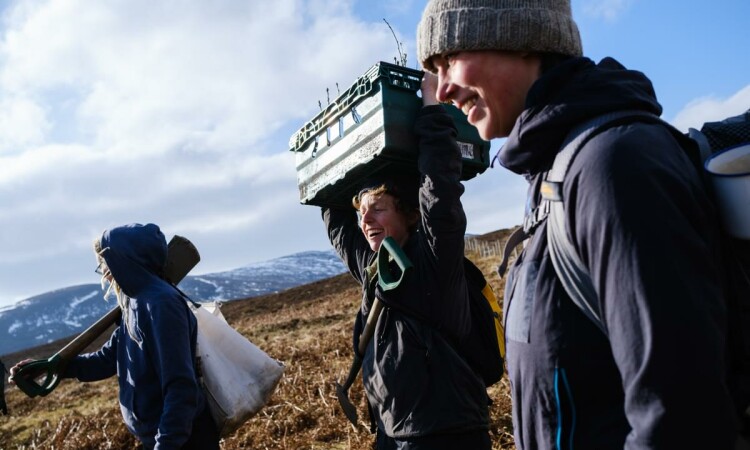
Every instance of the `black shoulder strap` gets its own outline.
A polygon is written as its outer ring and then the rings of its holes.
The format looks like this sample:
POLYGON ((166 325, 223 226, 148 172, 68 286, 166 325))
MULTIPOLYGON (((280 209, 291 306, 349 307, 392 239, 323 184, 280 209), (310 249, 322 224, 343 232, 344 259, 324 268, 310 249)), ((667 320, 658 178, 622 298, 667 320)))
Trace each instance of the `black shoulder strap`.
POLYGON ((480 269, 470 260, 464 256, 463 259, 465 275, 467 282, 468 283, 474 286, 478 286, 480 289, 484 288, 484 284, 486 284, 486 279, 484 275, 480 269))
POLYGON ((502 278, 505 274, 510 260, 510 256, 513 250, 520 244, 530 236, 525 228, 526 227, 519 227, 511 234, 505 244, 503 251, 503 258, 497 270, 498 274, 502 278))
POLYGON ((601 314, 598 296, 588 271, 581 260, 570 240, 566 226, 563 192, 563 181, 572 162, 579 151, 592 137, 608 128, 622 124, 640 121, 658 123, 662 121, 657 116, 640 111, 622 111, 599 116, 578 126, 569 133, 555 159, 552 167, 545 178, 541 191, 543 199, 540 205, 547 203, 545 208, 549 211, 547 229, 548 246, 552 262, 559 279, 571 299, 588 318, 597 325, 604 334, 609 335, 601 314))
POLYGON ((182 296, 185 301, 190 303, 194 308, 198 308, 202 305, 198 302, 197 302, 190 297, 186 294, 179 288, 178 288, 176 284, 167 281, 170 285, 172 287, 182 296))
POLYGON ((365 268, 364 273, 364 280, 363 287, 368 303, 368 308, 372 304, 375 294, 375 290, 378 281, 377 260, 373 260, 371 264, 365 268))

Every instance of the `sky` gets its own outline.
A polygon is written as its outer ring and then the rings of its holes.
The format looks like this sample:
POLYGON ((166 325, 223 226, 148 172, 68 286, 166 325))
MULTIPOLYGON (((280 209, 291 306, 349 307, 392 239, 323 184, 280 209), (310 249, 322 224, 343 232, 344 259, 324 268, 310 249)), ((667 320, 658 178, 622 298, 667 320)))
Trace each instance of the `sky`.
MULTIPOLYGON (((397 39, 403 46, 409 67, 416 67, 415 32, 426 0, 161 0, 19 0, 0 0, 0 307, 51 290, 77 284, 98 282, 91 245, 104 229, 132 222, 159 224, 169 240, 174 233, 190 238, 203 256, 193 274, 222 271, 302 251, 329 249, 318 208, 299 203, 293 152, 289 151, 289 137, 319 111, 318 101, 326 102, 326 89, 346 88, 378 61, 392 62, 398 55, 397 39)), ((682 130, 750 109, 749 1, 687 2, 680 0, 573 0, 573 15, 579 27, 585 55, 597 61, 608 55, 651 78, 664 109, 662 117, 682 130)), ((466 184, 463 200, 468 219, 468 233, 481 234, 521 223, 526 187, 524 180, 497 165, 466 184)), ((502 146, 502 140, 492 141, 492 155, 502 146)))

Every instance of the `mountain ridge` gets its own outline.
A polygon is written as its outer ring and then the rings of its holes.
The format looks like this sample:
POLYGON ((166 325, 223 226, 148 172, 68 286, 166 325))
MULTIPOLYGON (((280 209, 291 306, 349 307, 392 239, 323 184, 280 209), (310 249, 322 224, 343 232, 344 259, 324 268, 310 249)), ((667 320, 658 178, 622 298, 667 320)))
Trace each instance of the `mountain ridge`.
MULTIPOLYGON (((10 306, 0 309, 0 356, 32 347, 49 343, 84 330, 117 304, 114 300, 104 301, 101 285, 93 283, 63 287, 24 299, 10 306)), ((265 295, 333 276, 345 272, 345 267, 333 250, 323 251, 305 251, 243 266, 232 270, 196 275, 188 275, 178 286, 186 294, 196 301, 228 301, 265 295)))

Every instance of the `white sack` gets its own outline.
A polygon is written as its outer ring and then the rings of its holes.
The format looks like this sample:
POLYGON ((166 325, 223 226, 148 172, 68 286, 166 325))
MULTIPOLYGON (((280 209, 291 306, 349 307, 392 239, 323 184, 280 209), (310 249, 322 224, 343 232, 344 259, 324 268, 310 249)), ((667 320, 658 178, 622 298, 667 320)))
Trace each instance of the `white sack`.
POLYGON ((222 437, 231 433, 259 411, 267 403, 281 378, 284 370, 283 364, 271 357, 235 330, 228 324, 215 303, 209 303, 197 308, 190 305, 198 321, 197 351, 199 356, 204 388, 211 413, 222 437))

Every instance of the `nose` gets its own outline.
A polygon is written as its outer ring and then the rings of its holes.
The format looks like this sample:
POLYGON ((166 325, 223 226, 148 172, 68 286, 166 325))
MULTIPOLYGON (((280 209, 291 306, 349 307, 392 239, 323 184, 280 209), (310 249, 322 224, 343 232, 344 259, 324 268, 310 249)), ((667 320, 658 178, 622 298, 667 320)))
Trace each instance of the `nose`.
POLYGON ((452 98, 454 90, 455 90, 445 69, 439 67, 437 75, 438 80, 437 83, 436 99, 442 103, 450 102, 452 98))
POLYGON ((361 221, 362 225, 367 224, 365 223, 371 222, 371 217, 372 215, 369 209, 368 209, 363 212, 360 212, 361 216, 361 221))

